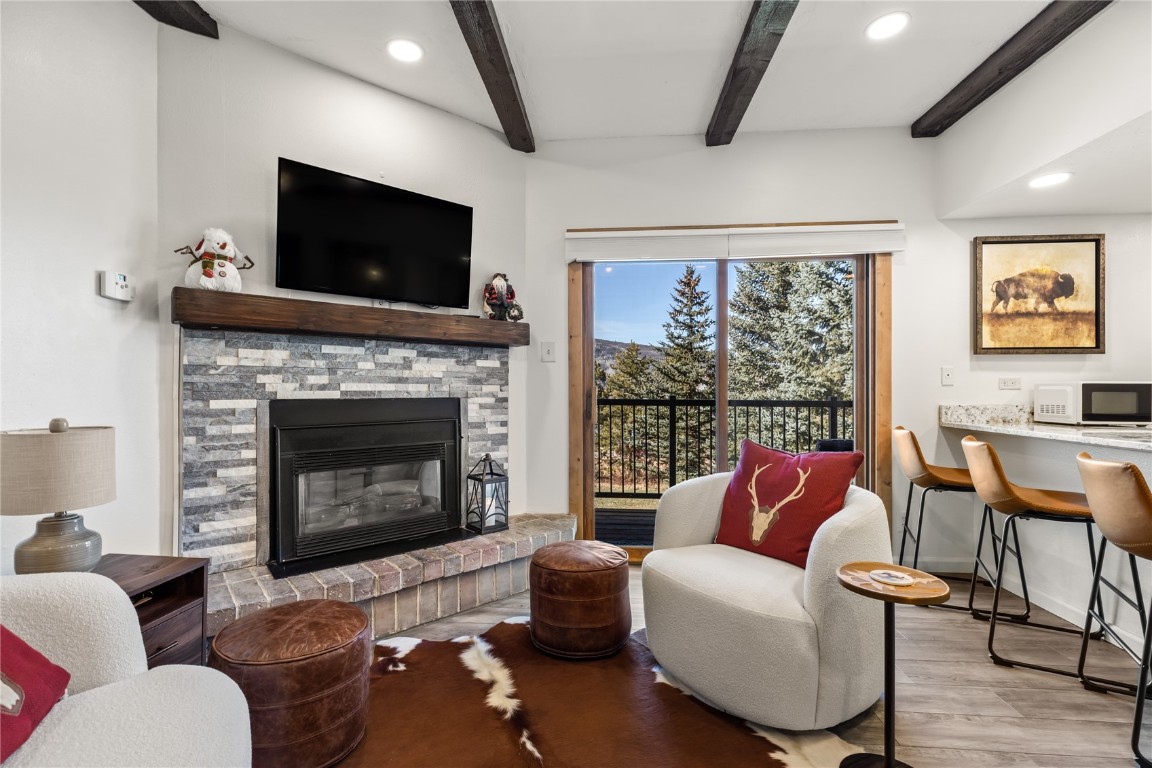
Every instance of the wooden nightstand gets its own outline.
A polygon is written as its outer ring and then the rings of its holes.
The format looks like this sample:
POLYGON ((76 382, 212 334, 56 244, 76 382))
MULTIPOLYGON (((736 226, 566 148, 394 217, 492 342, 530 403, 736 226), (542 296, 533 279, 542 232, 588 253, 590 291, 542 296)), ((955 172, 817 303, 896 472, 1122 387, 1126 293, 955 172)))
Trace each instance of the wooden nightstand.
POLYGON ((134 605, 139 619, 149 668, 167 664, 205 664, 207 572, 209 559, 144 555, 106 554, 91 571, 112 579, 127 593, 134 605))

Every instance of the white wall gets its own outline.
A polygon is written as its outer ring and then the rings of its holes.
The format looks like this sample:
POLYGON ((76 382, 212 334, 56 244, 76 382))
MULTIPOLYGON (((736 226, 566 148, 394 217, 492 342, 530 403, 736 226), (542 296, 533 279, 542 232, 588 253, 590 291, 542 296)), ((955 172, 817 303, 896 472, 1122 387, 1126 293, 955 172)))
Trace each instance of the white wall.
MULTIPOLYGON (((157 270, 165 259, 156 248, 156 23, 130 3, 5 3, 0 4, 2 35, 0 86, 3 92, 2 187, 0 322, 0 429, 44 428, 51 417, 64 416, 74 425, 111 425, 116 428, 117 500, 82 512, 89 527, 101 533, 105 552, 151 553, 161 551, 166 535, 157 465, 160 398, 156 383, 158 369, 157 270), (128 305, 99 296, 96 272, 104 268, 134 274, 139 297, 128 305)), ((36 517, 3 517, 0 571, 11 574, 13 546, 33 531, 36 517)))
MULTIPOLYGON (((525 155, 509 148, 502 134, 383 90, 281 50, 225 26, 216 41, 161 26, 159 52, 159 238, 162 253, 197 241, 205 226, 224 227, 257 265, 243 274, 244 292, 369 305, 369 300, 281 290, 274 286, 277 177, 277 158, 281 156, 474 207, 472 266, 472 303, 469 310, 443 310, 456 314, 480 315, 481 289, 495 271, 507 272, 513 285, 523 294, 525 209, 524 192, 525 155)), ((526 511, 528 466, 525 437, 525 348, 510 349, 509 454, 511 508, 514 513, 526 511)), ((166 316, 171 286, 182 285, 187 259, 170 254, 159 272, 163 312, 166 316)), ((545 310, 544 302, 526 294, 523 301, 529 323, 545 310)), ((165 428, 175 430, 175 398, 166 395, 165 428)), ((174 385, 175 367, 165 367, 165 394, 174 385)), ((177 337, 172 331, 165 338, 170 351, 177 337)))
MULTIPOLYGON (((932 143, 912 140, 905 129, 741 134, 727 147, 707 148, 699 136, 544 143, 528 171, 528 251, 531 294, 559 292, 566 276, 563 236, 565 228, 898 219, 907 225, 909 252, 895 256, 894 282, 897 296, 902 296, 911 284, 926 283, 943 262, 967 263, 965 245, 934 218, 931 193, 933 160, 932 143)), ((554 366, 529 368, 529 443, 566 434, 565 397, 566 365, 562 362, 554 366)), ((560 511, 566 506, 566 457, 560 451, 553 457, 544 457, 533 467, 534 485, 529 489, 531 506, 542 511, 560 511)), ((565 307, 558 306, 545 318, 533 318, 538 337, 565 338, 565 307)), ((938 396, 927 393, 902 407, 927 414, 933 409, 938 396)), ((894 342, 898 349, 921 347, 911 326, 894 342)))
MULTIPOLYGON (((1146 298, 1152 283, 1151 240, 1148 215, 939 221, 934 214, 934 143, 909 139, 906 129, 739 135, 728 148, 706 148, 700 138, 686 137, 545 143, 528 170, 528 294, 559 294, 565 287, 564 229, 574 227, 649 226, 696 224, 897 219, 906 224, 908 249, 893 257, 893 421, 916 431, 931 462, 960 465, 956 446, 938 438, 937 407, 940 403, 1028 403, 1029 387, 1038 380, 1152 378, 1152 311, 1146 298), (1104 232, 1106 236, 1108 352, 1104 355, 974 356, 970 344, 970 240, 976 235, 1061 233, 1104 232), (997 390, 999 376, 1021 376, 1025 388, 1018 392, 997 390), (940 366, 954 366, 956 386, 940 387, 940 366)), ((529 366, 528 444, 560 444, 566 432, 566 363, 529 366)), ((923 566, 932 567, 970 564, 973 512, 964 498, 944 496, 933 502, 943 514, 955 511, 925 542, 923 566)), ((534 455, 529 503, 533 510, 556 512, 565 509, 567 456, 562 450, 534 455)), ((532 318, 537 337, 563 339, 566 328, 565 306, 558 304, 546 315, 532 318)), ((894 468, 895 508, 903 510, 906 483, 894 468)))
POLYGON ((937 209, 941 216, 950 215, 1146 114, 1152 109, 1152 46, 1148 45, 1152 24, 1152 2, 1116 2, 1097 15, 1073 35, 938 137, 937 209))

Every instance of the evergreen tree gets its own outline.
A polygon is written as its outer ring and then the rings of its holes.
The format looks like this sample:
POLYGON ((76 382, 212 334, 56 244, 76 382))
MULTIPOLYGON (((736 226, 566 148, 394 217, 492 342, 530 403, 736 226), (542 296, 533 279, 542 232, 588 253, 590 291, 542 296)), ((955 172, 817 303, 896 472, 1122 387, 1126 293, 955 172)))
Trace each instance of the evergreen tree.
POLYGON ((699 288, 701 277, 693 264, 687 264, 673 292, 668 321, 663 324, 665 339, 659 345, 664 357, 656 366, 661 395, 688 399, 711 399, 715 392, 715 354, 714 349, 715 325, 709 293, 699 288))
POLYGON ((736 288, 730 303, 731 387, 734 398, 764 398, 822 400, 832 396, 843 399, 851 397, 854 344, 851 261, 815 261, 811 262, 754 262, 736 267, 736 288))
MULTIPOLYGON (((668 321, 663 324, 665 339, 659 345, 663 357, 655 366, 660 397, 674 396, 680 399, 709 400, 715 397, 715 325, 709 293, 700 288, 701 276, 694 265, 688 263, 672 294, 668 321)), ((676 481, 708 474, 712 471, 715 420, 710 408, 702 414, 697 407, 677 408, 676 481)))
POLYGON ((607 380, 607 373, 599 361, 594 361, 593 382, 597 399, 602 399, 606 396, 605 392, 607 380))
POLYGON ((614 360, 611 373, 606 376, 603 396, 609 398, 647 398, 653 396, 653 389, 651 371, 653 362, 642 355, 638 344, 630 342, 628 346, 618 352, 614 360))
MULTIPOLYGON (((640 406, 632 405, 609 409, 607 414, 601 413, 597 439, 603 477, 611 477, 610 485, 621 490, 630 491, 640 487, 645 476, 655 481, 660 471, 660 436, 659 409, 653 406, 640 406)), ((618 352, 613 360, 611 373, 606 376, 603 397, 610 400, 629 399, 645 399, 653 397, 652 361, 642 355, 638 344, 632 342, 618 352)))
POLYGON ((800 264, 793 295, 800 333, 790 340, 790 379, 782 383, 781 391, 787 398, 818 400, 830 398, 849 399, 853 390, 853 364, 854 336, 852 263, 845 261, 820 261, 800 264))
POLYGON ((736 286, 729 303, 730 391, 732 399, 759 399, 778 398, 786 370, 782 357, 787 344, 784 337, 789 319, 789 303, 798 264, 793 262, 752 262, 736 266, 736 286))
MULTIPOLYGON (((820 401, 830 398, 849 399, 852 391, 854 336, 852 263, 847 261, 817 261, 809 262, 755 262, 736 267, 736 287, 730 304, 731 386, 733 399, 786 399, 820 401)), ((782 415, 738 410, 733 420, 737 434, 770 439, 778 446, 800 451, 809 449, 813 440, 827 433, 827 425, 788 421, 782 415)))

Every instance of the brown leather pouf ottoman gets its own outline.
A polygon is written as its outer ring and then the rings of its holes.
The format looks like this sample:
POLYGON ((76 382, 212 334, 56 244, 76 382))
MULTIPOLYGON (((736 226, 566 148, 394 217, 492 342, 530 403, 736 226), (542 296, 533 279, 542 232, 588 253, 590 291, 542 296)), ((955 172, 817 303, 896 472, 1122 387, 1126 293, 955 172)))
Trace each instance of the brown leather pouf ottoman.
POLYGON ((258 611, 227 626, 213 639, 209 665, 227 674, 241 687, 248 701, 252 727, 253 767, 319 768, 333 764, 350 752, 363 738, 366 723, 371 641, 366 615, 353 605, 333 600, 307 600, 258 611))
POLYGON ((626 552, 620 548, 603 542, 578 540, 553 543, 538 549, 533 555, 530 567, 530 634, 535 646, 549 654, 569 658, 593 658, 612 655, 627 642, 631 628, 628 561, 626 552))

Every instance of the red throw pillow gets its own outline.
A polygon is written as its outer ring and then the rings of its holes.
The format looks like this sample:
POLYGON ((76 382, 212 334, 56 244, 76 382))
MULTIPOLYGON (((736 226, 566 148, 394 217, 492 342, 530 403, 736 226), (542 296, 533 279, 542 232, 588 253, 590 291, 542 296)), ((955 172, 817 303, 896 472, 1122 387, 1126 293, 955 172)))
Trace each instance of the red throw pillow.
POLYGON ((68 671, 52 662, 5 627, 0 624, 0 762, 4 761, 26 741, 33 731, 65 693, 71 675, 68 671))
POLYGON ((841 509, 848 487, 864 458, 861 452, 824 452, 796 454, 765 447, 747 439, 742 442, 739 461, 724 497, 720 526, 714 542, 752 551, 805 568, 811 540, 821 524, 841 509))

